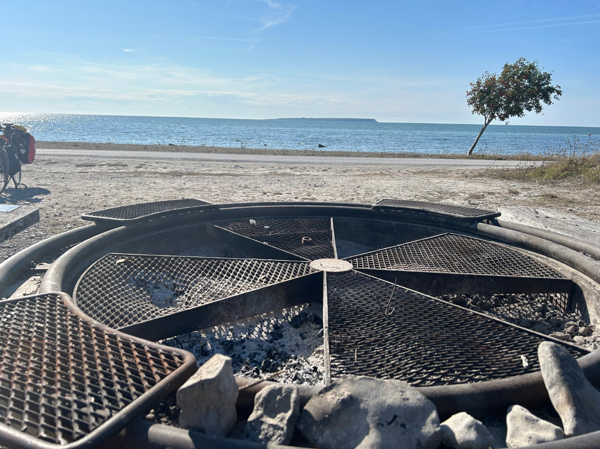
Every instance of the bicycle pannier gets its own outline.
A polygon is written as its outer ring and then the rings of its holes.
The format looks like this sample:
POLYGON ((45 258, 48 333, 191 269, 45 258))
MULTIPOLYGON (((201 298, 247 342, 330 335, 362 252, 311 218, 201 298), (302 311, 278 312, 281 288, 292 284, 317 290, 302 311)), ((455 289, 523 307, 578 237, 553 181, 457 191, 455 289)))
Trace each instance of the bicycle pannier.
POLYGON ((25 164, 29 164, 33 163, 36 154, 35 143, 35 138, 31 134, 27 133, 23 136, 22 141, 18 149, 18 156, 21 163, 25 164))

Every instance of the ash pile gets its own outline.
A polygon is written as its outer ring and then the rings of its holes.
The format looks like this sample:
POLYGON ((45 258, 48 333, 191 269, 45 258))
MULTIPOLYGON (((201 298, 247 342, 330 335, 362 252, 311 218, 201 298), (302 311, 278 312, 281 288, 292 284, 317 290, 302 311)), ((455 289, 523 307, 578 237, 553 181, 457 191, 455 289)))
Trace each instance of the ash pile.
POLYGON ((322 385, 324 377, 324 355, 322 305, 313 303, 298 306, 240 321, 182 335, 161 342, 166 345, 183 349, 192 352, 201 366, 217 353, 231 357, 233 374, 258 379, 267 379, 288 384, 309 385, 322 385))

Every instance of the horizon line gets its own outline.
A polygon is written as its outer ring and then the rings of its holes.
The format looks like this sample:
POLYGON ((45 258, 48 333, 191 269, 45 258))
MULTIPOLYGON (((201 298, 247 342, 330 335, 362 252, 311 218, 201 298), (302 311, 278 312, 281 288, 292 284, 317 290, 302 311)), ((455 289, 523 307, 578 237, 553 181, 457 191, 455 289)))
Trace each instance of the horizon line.
MULTIPOLYGON (((6 112, 0 111, 0 116, 5 115, 68 115, 73 116, 77 115, 90 116, 129 117, 154 118, 194 119, 209 120, 245 120, 252 121, 283 120, 300 120, 304 119, 317 120, 373 120, 379 124, 410 124, 433 125, 461 125, 484 126, 480 123, 462 123, 440 122, 416 122, 410 121, 400 122, 380 120, 373 118, 347 117, 286 117, 264 118, 242 118, 220 117, 201 117, 185 116, 163 115, 142 115, 83 113, 65 113, 33 112, 6 112)), ((562 125, 516 125, 499 122, 497 123, 492 123, 488 126, 530 127, 582 128, 598 129, 600 126, 562 125)))

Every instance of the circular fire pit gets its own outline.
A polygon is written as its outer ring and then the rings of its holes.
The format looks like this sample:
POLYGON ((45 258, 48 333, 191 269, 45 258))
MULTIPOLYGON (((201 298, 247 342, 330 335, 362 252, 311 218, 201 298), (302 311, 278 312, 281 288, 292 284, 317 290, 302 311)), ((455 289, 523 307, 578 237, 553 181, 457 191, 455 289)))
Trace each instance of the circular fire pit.
MULTIPOLYGON (((86 238, 57 258, 43 278, 39 296, 61 294, 70 310, 96 325, 151 342, 307 303, 318 303, 323 312, 324 383, 348 374, 405 380, 433 401, 442 417, 464 410, 476 416, 503 409, 516 403, 533 408, 548 402, 536 355, 538 344, 549 340, 561 345, 578 359, 590 379, 600 379, 600 355, 542 332, 536 322, 569 317, 595 324, 600 313, 600 273, 591 259, 577 252, 581 242, 543 239, 521 226, 521 233, 496 220, 498 213, 437 204, 384 200, 374 205, 316 203, 265 203, 213 205, 197 199, 129 206, 83 215, 95 225, 54 239, 0 265, 0 283, 15 275, 24 262, 56 248, 86 238)), ((138 402, 134 394, 130 403, 122 403, 105 422, 119 421, 125 426, 131 418, 126 409, 138 402)), ((55 441, 45 435, 21 436, 12 431, 10 441, 55 441)), ((97 419, 84 438, 100 441, 107 436, 95 429, 105 421, 97 419)), ((239 401, 249 401, 261 385, 245 390, 239 401)), ((73 432, 73 445, 81 440, 73 432)), ((313 390, 304 388, 305 399, 313 390)))

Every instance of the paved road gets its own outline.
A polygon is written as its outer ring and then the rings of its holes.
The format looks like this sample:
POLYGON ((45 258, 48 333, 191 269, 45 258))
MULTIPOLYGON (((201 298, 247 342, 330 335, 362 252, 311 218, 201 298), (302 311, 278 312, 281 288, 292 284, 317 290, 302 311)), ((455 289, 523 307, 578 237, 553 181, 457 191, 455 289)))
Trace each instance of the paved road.
MULTIPOLYGON (((466 159, 409 158, 343 157, 313 156, 232 154, 139 151, 82 150, 51 149, 37 149, 38 155, 96 158, 111 158, 145 160, 207 161, 216 162, 258 163, 295 164, 340 165, 385 166, 419 167, 436 168, 463 168, 514 167, 525 164, 523 161, 517 161, 466 159)), ((528 165, 533 163, 527 161, 528 165)))

